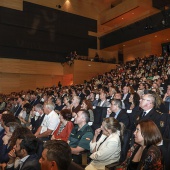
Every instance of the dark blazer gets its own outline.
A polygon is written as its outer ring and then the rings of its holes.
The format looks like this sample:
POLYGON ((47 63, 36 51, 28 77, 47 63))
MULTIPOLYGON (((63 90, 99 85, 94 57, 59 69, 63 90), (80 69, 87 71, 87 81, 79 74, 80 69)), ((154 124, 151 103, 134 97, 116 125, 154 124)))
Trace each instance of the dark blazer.
POLYGON ((92 126, 91 126, 94 131, 98 128, 100 128, 104 118, 106 118, 107 111, 107 107, 103 107, 97 106, 93 111, 94 117, 94 121, 92 126))
POLYGON ((0 163, 7 163, 9 160, 8 152, 9 153, 11 149, 12 148, 7 147, 9 146, 7 145, 2 144, 4 145, 0 146, 0 152, 1 150, 0 155, 0 163))
POLYGON ((142 117, 143 112, 140 113, 142 114, 140 114, 138 119, 136 120, 144 120, 149 119, 153 121, 158 127, 163 137, 168 138, 170 138, 170 131, 169 133, 170 127, 170 115, 166 113, 162 113, 158 111, 153 108, 146 116, 142 117))
POLYGON ((39 159, 37 155, 35 154, 31 155, 30 155, 23 164, 21 168, 21 169, 18 168, 20 167, 14 168, 15 167, 7 168, 5 169, 7 170, 41 170, 39 162, 39 159))
POLYGON ((136 120, 139 116, 141 113, 142 111, 143 113, 142 109, 139 108, 139 106, 134 107, 131 111, 133 112, 129 113, 126 111, 129 117, 130 123, 129 128, 130 130, 135 131, 136 125, 136 120))
MULTIPOLYGON (((126 97, 123 101, 125 105, 126 110, 128 108, 129 108, 131 103, 129 102, 130 94, 129 92, 126 97)), ((122 94, 122 100, 123 98, 124 94, 123 96, 122 94)))
POLYGON ((82 92, 79 94, 78 95, 80 98, 80 103, 82 103, 82 102, 85 98, 85 94, 83 94, 82 92))
POLYGON ((3 128, 0 132, 0 146, 4 145, 3 144, 3 142, 2 138, 3 138, 5 134, 5 130, 3 128))
POLYGON ((32 132, 34 134, 40 126, 44 118, 45 114, 44 113, 42 117, 39 116, 37 120, 34 119, 36 118, 31 118, 32 132))
MULTIPOLYGON (((128 114, 127 115, 126 110, 122 109, 119 113, 116 119, 120 122, 122 122, 126 127, 128 129, 130 122, 128 114)), ((111 113, 110 118, 112 115, 111 113)))
POLYGON ((34 106, 40 103, 40 102, 39 98, 36 99, 30 102, 31 105, 34 106))
POLYGON ((19 105, 15 108, 14 115, 15 117, 19 117, 18 116, 22 109, 21 105, 19 105))

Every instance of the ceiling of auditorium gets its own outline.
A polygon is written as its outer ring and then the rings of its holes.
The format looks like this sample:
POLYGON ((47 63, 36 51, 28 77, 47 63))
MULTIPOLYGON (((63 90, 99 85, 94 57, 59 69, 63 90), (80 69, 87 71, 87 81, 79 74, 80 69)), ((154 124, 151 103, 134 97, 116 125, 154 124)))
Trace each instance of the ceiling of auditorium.
MULTIPOLYGON (((109 16, 108 12, 117 11, 118 14, 119 12, 118 8, 123 4, 124 4, 128 1, 131 2, 128 0, 50 0, 50 2, 45 0, 24 0, 24 1, 36 3, 42 5, 51 7, 56 9, 86 17, 91 18, 98 20, 98 31, 96 35, 99 37, 104 35, 108 33, 121 28, 145 18, 161 11, 156 8, 152 7, 152 0, 130 0, 135 4, 137 2, 138 6, 128 11, 126 10, 122 13, 121 14, 116 16, 117 17, 112 16, 112 18, 106 19, 105 20, 105 16, 109 16), (101 17, 104 16, 103 18, 101 17)), ((168 30, 158 32, 155 34, 150 34, 146 36, 126 42, 122 44, 118 44, 118 45, 107 48, 108 51, 115 49, 119 50, 124 45, 129 46, 136 42, 140 43, 145 41, 146 42, 151 40, 155 43, 159 43, 160 44, 169 40, 170 40, 169 28, 168 30)), ((125 8, 127 7, 125 6, 121 6, 125 8)))

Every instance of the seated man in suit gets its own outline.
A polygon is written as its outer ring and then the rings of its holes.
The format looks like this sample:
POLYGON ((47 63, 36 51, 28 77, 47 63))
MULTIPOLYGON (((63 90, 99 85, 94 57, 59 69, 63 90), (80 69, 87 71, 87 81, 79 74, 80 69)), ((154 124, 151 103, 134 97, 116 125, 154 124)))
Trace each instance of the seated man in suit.
POLYGON ((34 111, 34 112, 31 118, 32 132, 33 134, 36 133, 36 132, 38 129, 40 127, 45 115, 43 111, 43 105, 41 104, 37 104, 36 106, 35 104, 34 111))
POLYGON ((39 103, 40 103, 39 97, 37 92, 35 92, 31 94, 31 99, 30 103, 33 107, 34 106, 39 103))
POLYGON ((129 122, 129 117, 125 110, 122 109, 122 103, 120 99, 115 99, 111 101, 111 105, 110 110, 112 112, 109 117, 113 117, 118 120, 118 121, 123 123, 126 127, 127 128, 128 128, 130 121, 129 122))
POLYGON ((113 96, 117 93, 116 92, 115 88, 111 87, 109 87, 109 94, 108 92, 109 96, 107 98, 107 102, 108 100, 111 104, 111 100, 115 97, 113 96))
POLYGON ((102 107, 110 107, 110 102, 107 101, 106 94, 104 91, 101 91, 100 94, 100 100, 101 100, 98 104, 97 106, 102 107))
POLYGON ((128 86, 124 86, 123 88, 122 101, 123 101, 125 105, 125 109, 129 108, 130 105, 129 98, 130 97, 129 88, 128 86))
POLYGON ((164 96, 163 100, 165 104, 166 109, 167 108, 169 114, 170 112, 170 85, 168 85, 167 91, 164 96))
POLYGON ((148 94, 150 93, 143 95, 140 101, 140 103, 139 105, 143 110, 137 119, 137 121, 140 120, 150 119, 151 120, 157 125, 163 137, 168 138, 170 138, 169 130, 167 129, 170 129, 169 125, 170 119, 170 118, 169 114, 160 112, 161 111, 157 111, 155 108, 157 104, 157 97, 154 93, 152 94, 148 94))
POLYGON ((24 99, 20 96, 19 96, 17 100, 17 104, 14 109, 14 116, 17 117, 18 117, 18 116, 22 109, 22 104, 24 99))
POLYGON ((37 147, 38 142, 36 138, 32 135, 22 135, 18 137, 16 141, 16 146, 15 144, 14 149, 9 152, 9 156, 10 158, 6 168, 8 170, 40 170, 40 165, 38 160, 38 156, 36 154, 37 147), (18 161, 18 165, 16 165, 16 161, 17 157, 21 160, 18 161), (16 168, 13 167, 16 166, 16 168))

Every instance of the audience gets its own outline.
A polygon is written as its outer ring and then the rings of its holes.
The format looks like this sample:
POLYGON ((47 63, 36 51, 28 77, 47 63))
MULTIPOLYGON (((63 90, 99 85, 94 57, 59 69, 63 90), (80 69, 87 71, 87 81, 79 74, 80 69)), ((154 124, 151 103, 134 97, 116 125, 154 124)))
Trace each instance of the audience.
POLYGON ((20 127, 20 125, 16 122, 10 122, 5 125, 6 126, 5 129, 5 134, 3 138, 2 137, 3 143, 3 144, 0 148, 1 152, 0 153, 0 162, 3 163, 5 162, 6 164, 9 160, 8 152, 11 150, 11 144, 14 137, 13 134, 15 130, 16 129, 20 127))
POLYGON ((35 134, 36 137, 42 139, 44 141, 46 141, 50 139, 51 138, 49 138, 53 131, 57 128, 60 121, 59 118, 58 114, 54 111, 55 105, 52 103, 47 103, 45 104, 44 105, 44 113, 46 114, 43 120, 41 125, 38 129, 35 134))
POLYGON ((69 145, 71 148, 72 158, 75 163, 79 164, 83 163, 82 162, 81 152, 86 150, 90 150, 90 148, 89 144, 93 137, 93 133, 91 128, 88 124, 89 120, 89 115, 88 111, 84 110, 80 110, 77 114, 75 118, 75 122, 74 123, 78 126, 75 126, 71 132, 71 133, 68 140, 69 145))
POLYGON ((80 98, 77 96, 73 96, 71 105, 72 117, 74 118, 79 111, 80 111, 81 107, 80 102, 80 98))
POLYGON ((129 126, 130 122, 129 117, 125 110, 122 109, 122 105, 121 100, 117 99, 113 99, 115 100, 112 100, 110 109, 112 113, 108 116, 110 117, 113 117, 118 120, 118 121, 123 123, 126 127, 127 129, 129 126))
POLYGON ((84 169, 72 162, 71 157, 71 150, 68 144, 65 142, 61 140, 53 140, 51 141, 47 141, 44 145, 44 149, 42 153, 42 156, 39 161, 41 165, 41 170, 82 170, 84 169))
MULTIPOLYGON (((155 109, 156 103, 157 98, 156 97, 153 92, 153 94, 147 94, 143 95, 141 99, 140 98, 140 103, 139 105, 143 110, 137 119, 138 120, 144 120, 148 119, 153 121, 158 127, 163 137, 167 137, 166 130, 168 126, 169 128, 169 115, 166 113, 162 113, 158 111, 155 109)), ((169 138, 169 135, 168 136, 169 138)))
POLYGON ((110 102, 107 101, 106 97, 107 97, 105 92, 103 91, 101 91, 100 94, 100 100, 102 101, 98 102, 98 105, 96 106, 103 107, 110 107, 110 102))
POLYGON ((14 147, 9 153, 9 161, 7 164, 6 170, 12 170, 16 169, 25 170, 40 170, 40 166, 38 160, 38 155, 37 157, 36 152, 38 145, 38 143, 36 139, 33 135, 19 135, 17 139, 14 147), (21 160, 17 161, 18 157, 21 160), (15 165, 15 169, 14 167, 15 165))
POLYGON ((30 123, 30 113, 32 109, 32 108, 31 104, 27 103, 25 104, 24 104, 22 108, 23 108, 22 113, 21 111, 18 117, 21 122, 22 126, 29 127, 30 123))
MULTIPOLYGON (((18 121, 21 121, 22 126, 28 127, 36 136, 44 141, 52 139, 57 140, 70 140, 69 144, 71 148, 72 156, 73 160, 81 165, 81 152, 90 149, 90 142, 94 137, 92 129, 88 126, 89 120, 92 121, 95 128, 96 120, 98 120, 99 128, 104 118, 112 119, 115 118, 118 122, 122 122, 126 126, 126 130, 134 131, 139 120, 141 121, 152 120, 157 126, 164 138, 170 139, 170 124, 169 105, 170 67, 169 55, 159 57, 152 55, 152 56, 141 58, 137 58, 133 61, 123 64, 117 66, 109 72, 94 77, 89 81, 84 81, 84 84, 67 86, 39 88, 32 90, 17 92, 19 93, 13 92, 7 95, 0 94, 0 112, 2 113, 2 117, 0 131, 0 142, 2 146, 6 145, 6 148, 1 155, 6 155, 13 146, 15 141, 9 132, 9 128, 5 125, 18 121), (5 113, 12 115, 8 122, 5 118, 5 113), (75 128, 70 121, 70 117, 75 118, 75 128), (62 114, 67 110, 68 115, 62 114), (68 116, 71 112, 72 116, 68 116), (15 115, 15 121, 13 119, 15 115)), ((101 142, 103 134, 100 139, 100 134, 97 139, 101 142)), ((2 159, 2 163, 7 161, 2 159)), ((93 161, 96 162, 95 157, 93 161)))
POLYGON ((90 122, 93 122, 94 121, 94 117, 93 108, 91 102, 88 100, 83 100, 82 102, 81 109, 87 110, 89 112, 90 118, 90 122))
POLYGON ((101 128, 95 130, 95 133, 93 138, 91 142, 90 143, 90 150, 92 154, 91 153, 90 157, 92 160, 92 162, 84 169, 87 170, 95 170, 99 169, 101 170, 105 170, 105 165, 107 165, 113 163, 118 162, 120 157, 121 145, 120 136, 121 136, 120 132, 121 130, 121 126, 117 120, 112 117, 108 118, 105 118, 102 124, 101 128), (102 135, 98 141, 97 142, 97 138, 101 131, 102 131, 102 135))
POLYGON ((134 146, 131 147, 127 154, 127 157, 125 161, 122 165, 132 170, 140 169, 151 170, 162 170, 163 168, 162 161, 161 163, 162 158, 161 156, 161 152, 158 146, 157 145, 161 143, 162 139, 161 133, 154 122, 150 120, 142 120, 144 121, 140 121, 137 125, 136 130, 134 133, 136 145, 135 143, 134 146))
POLYGON ((60 116, 60 122, 57 128, 53 133, 52 138, 51 136, 51 140, 63 140, 67 142, 74 125, 73 124, 71 121, 72 115, 71 111, 67 109, 63 109, 62 111, 61 109, 60 116))
POLYGON ((138 93, 134 92, 135 93, 131 93, 129 100, 130 104, 131 102, 130 108, 127 109, 127 113, 129 117, 130 123, 129 129, 133 131, 134 131, 136 126, 135 124, 136 120, 139 116, 142 110, 140 109, 139 105, 140 95, 139 97, 138 93))
POLYGON ((42 104, 39 104, 35 105, 31 113, 31 118, 30 122, 31 124, 30 130, 31 129, 33 134, 36 133, 36 132, 41 125, 43 120, 44 120, 45 115, 43 110, 43 106, 42 104))

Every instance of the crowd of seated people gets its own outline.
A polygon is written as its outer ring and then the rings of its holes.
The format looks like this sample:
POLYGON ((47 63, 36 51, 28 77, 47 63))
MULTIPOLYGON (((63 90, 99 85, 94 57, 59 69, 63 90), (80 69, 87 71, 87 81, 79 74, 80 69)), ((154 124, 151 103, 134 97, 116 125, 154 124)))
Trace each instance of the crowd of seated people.
MULTIPOLYGON (((104 170, 106 165, 124 160, 123 166, 127 166, 131 169, 166 169, 170 169, 170 165, 166 159, 161 157, 163 151, 157 146, 164 146, 164 140, 168 143, 164 153, 170 153, 170 144, 166 141, 170 141, 170 61, 168 55, 162 57, 152 56, 139 59, 127 64, 117 65, 115 69, 91 79, 89 82, 85 81, 84 84, 67 86, 40 88, 33 90, 14 92, 7 95, 1 93, 0 98, 1 123, 0 132, 0 149, 4 150, 0 156, 1 164, 9 169, 16 168, 19 163, 18 159, 26 158, 30 157, 31 161, 33 157, 37 161, 42 152, 46 155, 42 148, 35 149, 36 142, 41 142, 61 140, 67 142, 71 153, 71 158, 74 162, 77 169, 80 168, 77 164, 82 165, 82 155, 84 151, 91 152, 89 159, 93 160, 85 169, 104 170), (151 126, 155 130, 151 131, 160 134, 155 141, 148 140, 154 135, 150 132, 151 137, 147 136, 151 126), (131 150, 133 152, 131 157, 126 159, 121 157, 122 152, 128 153, 128 157, 131 150), (32 153, 28 152, 27 148, 27 142, 33 143, 32 148, 32 153), (148 164, 147 159, 152 152, 158 156, 154 159, 150 159, 148 164), (28 129, 28 133, 22 134, 22 129, 20 133, 19 128, 24 128, 28 129), (126 133, 128 129, 131 137, 127 139, 126 133), (21 148, 23 151, 24 155, 20 155, 21 148), (153 164, 155 159, 158 165, 153 164), (17 144, 20 148, 18 152, 17 144), (15 135, 19 132, 20 136, 15 135)), ((36 161, 33 169, 40 169, 36 161)), ((43 164, 43 154, 40 163, 43 164)), ((25 166, 21 165, 23 170, 25 166)))

